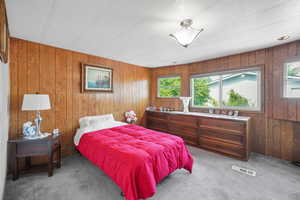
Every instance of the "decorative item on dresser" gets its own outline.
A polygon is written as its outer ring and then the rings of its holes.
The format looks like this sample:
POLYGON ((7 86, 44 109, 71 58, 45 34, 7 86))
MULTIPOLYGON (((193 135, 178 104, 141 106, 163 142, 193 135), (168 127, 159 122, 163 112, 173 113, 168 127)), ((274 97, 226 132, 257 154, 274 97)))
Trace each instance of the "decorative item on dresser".
POLYGON ((31 138, 45 137, 49 135, 43 135, 40 130, 42 119, 42 118, 40 114, 40 110, 48 110, 51 108, 50 103, 49 97, 48 95, 38 94, 25 94, 23 99, 22 110, 23 111, 36 111, 36 117, 34 121, 35 121, 36 127, 36 134, 31 138))
POLYGON ((27 139, 23 137, 14 138, 9 140, 8 142, 10 145, 11 151, 11 155, 10 159, 13 175, 13 180, 17 180, 19 177, 19 172, 24 173, 29 172, 40 171, 48 168, 48 175, 49 177, 53 175, 53 165, 56 164, 56 167, 59 168, 61 167, 61 149, 60 134, 52 135, 42 138, 31 139, 27 139), (46 154, 48 157, 48 163, 43 169, 43 166, 31 166, 31 157, 37 156, 41 156, 46 154), (19 161, 21 158, 25 158, 25 163, 26 165, 24 170, 21 170, 19 166, 19 161), (54 155, 56 152, 56 159, 54 162, 54 155))
POLYGON ((172 112, 146 111, 147 124, 147 128, 169 133, 182 137, 188 144, 220 153, 243 160, 248 160, 250 151, 249 146, 250 117, 238 117, 223 115, 204 113, 199 113, 191 112, 187 113, 174 111, 172 112))
POLYGON ((193 97, 180 97, 178 98, 182 101, 183 107, 183 112, 189 112, 189 103, 192 98, 193 97))

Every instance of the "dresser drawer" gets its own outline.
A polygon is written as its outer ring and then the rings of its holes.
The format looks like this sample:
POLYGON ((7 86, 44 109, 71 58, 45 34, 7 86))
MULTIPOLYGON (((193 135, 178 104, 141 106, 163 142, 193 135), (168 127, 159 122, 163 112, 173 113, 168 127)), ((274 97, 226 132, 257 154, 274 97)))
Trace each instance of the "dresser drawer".
POLYGON ((192 116, 182 115, 173 115, 173 114, 169 116, 169 118, 170 122, 175 123, 182 126, 187 126, 197 128, 198 126, 198 119, 192 116))
POLYGON ((169 131, 168 130, 168 125, 165 120, 158 119, 150 117, 148 117, 147 120, 147 128, 160 131, 165 132, 169 131))
POLYGON ((175 135, 183 139, 186 143, 187 144, 193 145, 196 146, 198 145, 198 138, 199 137, 195 136, 184 135, 184 133, 177 131, 175 131, 169 130, 168 133, 174 135, 175 135))
POLYGON ((245 158, 245 150, 242 146, 234 144, 222 142, 215 140, 210 139, 204 136, 200 136, 199 139, 199 146, 203 148, 211 150, 225 154, 241 159, 245 158))
POLYGON ((234 121, 229 120, 219 119, 213 119, 203 118, 201 119, 200 120, 200 126, 213 127, 215 127, 223 129, 236 131, 241 132, 245 132, 246 124, 247 123, 234 121))
POLYGON ((149 117, 161 119, 167 119, 168 118, 168 114, 167 113, 159 112, 147 112, 147 117, 149 117))
POLYGON ((198 129, 196 128, 191 127, 187 126, 183 126, 176 123, 171 123, 170 121, 168 128, 169 132, 176 135, 182 136, 184 139, 194 141, 196 142, 197 140, 197 133, 198 129))
POLYGON ((223 129, 207 128, 200 128, 199 130, 199 134, 200 136, 204 136, 209 138, 219 140, 225 142, 239 145, 243 145, 246 141, 245 142, 245 137, 243 134, 239 134, 239 132, 225 131, 223 129))

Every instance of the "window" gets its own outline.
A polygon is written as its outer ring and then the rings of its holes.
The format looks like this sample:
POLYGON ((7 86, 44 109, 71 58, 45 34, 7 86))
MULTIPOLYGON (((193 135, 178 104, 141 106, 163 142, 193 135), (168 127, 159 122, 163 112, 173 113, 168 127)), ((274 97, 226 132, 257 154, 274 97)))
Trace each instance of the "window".
POLYGON ((261 73, 259 68, 251 68, 253 69, 242 70, 227 72, 221 72, 203 75, 198 75, 192 76, 191 81, 192 106, 197 107, 227 108, 237 109, 252 110, 260 110, 261 84, 261 73))
POLYGON ((285 98, 300 98, 300 61, 296 61, 298 62, 290 62, 285 64, 284 71, 284 88, 283 86, 284 91, 283 93, 285 98))
POLYGON ((216 107, 219 106, 219 101, 220 97, 219 90, 219 83, 220 81, 219 76, 202 76, 204 77, 200 77, 192 78, 192 86, 193 90, 192 91, 193 101, 193 105, 196 106, 216 107))
POLYGON ((180 96, 181 88, 181 80, 180 76, 171 76, 167 77, 162 77, 158 78, 158 97, 164 97, 169 98, 174 97, 178 97, 180 96))

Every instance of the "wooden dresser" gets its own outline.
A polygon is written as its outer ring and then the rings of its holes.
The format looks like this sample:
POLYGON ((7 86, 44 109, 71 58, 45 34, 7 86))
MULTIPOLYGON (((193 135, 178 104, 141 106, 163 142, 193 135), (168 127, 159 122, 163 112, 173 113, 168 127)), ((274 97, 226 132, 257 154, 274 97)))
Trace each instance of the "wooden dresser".
POLYGON ((190 113, 176 112, 169 112, 147 111, 147 128, 176 135, 183 138, 187 144, 210 150, 217 152, 242 160, 248 160, 249 156, 249 141, 250 121, 250 117, 236 117, 213 114, 189 112, 190 113))

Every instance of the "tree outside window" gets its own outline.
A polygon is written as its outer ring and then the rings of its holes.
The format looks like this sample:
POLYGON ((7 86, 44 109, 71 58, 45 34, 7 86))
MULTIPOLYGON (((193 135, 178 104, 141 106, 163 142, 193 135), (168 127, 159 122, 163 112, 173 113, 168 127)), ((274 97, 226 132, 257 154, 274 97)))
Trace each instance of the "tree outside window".
POLYGON ((158 78, 158 97, 178 97, 180 96, 181 86, 181 79, 179 76, 175 76, 173 77, 164 77, 158 78))

